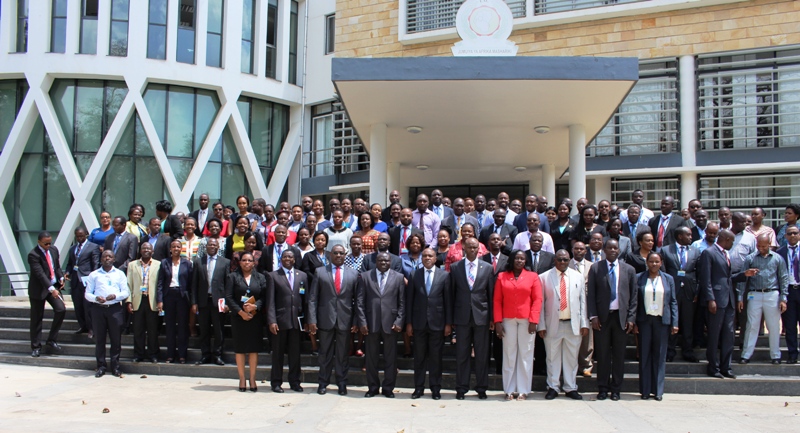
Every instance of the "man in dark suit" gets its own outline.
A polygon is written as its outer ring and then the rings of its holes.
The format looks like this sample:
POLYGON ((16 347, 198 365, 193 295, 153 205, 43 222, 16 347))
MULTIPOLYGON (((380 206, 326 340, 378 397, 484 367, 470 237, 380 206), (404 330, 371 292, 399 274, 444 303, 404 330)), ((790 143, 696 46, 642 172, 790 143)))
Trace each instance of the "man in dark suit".
MULTIPOLYGON (((517 229, 519 234, 528 231, 527 216, 532 213, 540 214, 540 222, 539 229, 549 234, 550 230, 549 222, 543 213, 538 212, 538 203, 539 197, 535 194, 529 194, 525 200, 525 210, 515 217, 513 224, 517 229)), ((547 199, 543 196, 540 198, 544 199, 544 205, 546 209, 547 199)))
POLYGON ((409 208, 405 208, 401 210, 400 217, 400 226, 389 228, 387 232, 388 232, 390 239, 390 243, 389 252, 396 256, 407 253, 406 241, 411 234, 418 234, 424 238, 424 232, 418 228, 413 226, 413 210, 409 208))
POLYGON ((486 225, 480 230, 479 241, 489 248, 488 242, 489 236, 493 233, 498 233, 500 236, 504 244, 502 248, 503 254, 509 255, 513 248, 513 243, 518 233, 517 228, 512 225, 504 223, 506 214, 505 209, 499 208, 494 210, 493 218, 495 224, 486 225))
POLYGON ((647 227, 648 233, 650 230, 648 225, 642 222, 641 217, 641 208, 637 203, 632 203, 627 209, 628 221, 623 223, 623 228, 622 233, 630 239, 631 243, 631 251, 639 250, 639 245, 636 236, 640 229, 647 227))
POLYGON ((376 268, 377 262, 377 258, 379 254, 385 252, 390 255, 391 269, 402 274, 403 274, 403 269, 402 260, 397 256, 389 252, 390 238, 388 233, 380 233, 376 242, 376 252, 366 255, 362 262, 361 272, 365 272, 376 268))
POLYGON ((319 335, 319 358, 318 394, 323 395, 327 393, 327 387, 331 379, 331 373, 335 364, 336 380, 339 395, 347 395, 347 379, 349 367, 349 343, 352 338, 351 333, 356 333, 356 297, 358 278, 358 272, 344 265, 346 252, 343 246, 335 245, 331 252, 331 264, 317 268, 311 283, 308 299, 308 321, 310 335, 319 335))
POLYGON ((366 370, 368 390, 364 397, 370 398, 378 394, 379 387, 378 362, 380 346, 383 342, 383 353, 385 366, 382 394, 388 398, 394 398, 394 389, 397 373, 396 361, 397 355, 397 337, 402 328, 405 317, 405 286, 403 274, 390 269, 391 259, 388 252, 382 252, 377 255, 376 269, 361 273, 359 278, 357 296, 358 323, 362 334, 366 341, 366 370))
POLYGON ((692 243, 705 238, 705 234, 708 223, 708 214, 706 210, 702 209, 699 209, 694 212, 694 225, 691 229, 692 235, 692 243))
MULTIPOLYGON (((682 358, 689 362, 699 362, 693 353, 693 326, 697 297, 697 286, 696 265, 700 255, 696 248, 691 248, 692 238, 692 231, 687 227, 679 227, 676 231, 676 243, 662 249, 661 253, 666 272, 673 277, 676 291, 679 312, 680 326, 680 334, 682 338, 682 358)), ((675 349, 678 335, 673 333, 669 339, 667 355, 666 359, 670 363, 674 358, 676 353, 675 349)))
MULTIPOLYGON (((504 271, 509 257, 502 253, 501 250, 503 243, 500 237, 497 233, 492 233, 489 238, 489 252, 480 258, 493 266, 493 273, 495 280, 499 273, 504 271)), ((502 374, 502 360, 503 356, 502 343, 502 339, 498 338, 495 333, 491 333, 491 350, 492 356, 495 361, 496 371, 498 375, 502 374)))
POLYGON ((183 226, 180 218, 176 215, 171 215, 173 208, 172 203, 167 200, 161 200, 156 202, 155 206, 156 208, 156 214, 161 221, 162 221, 161 232, 166 234, 174 239, 178 239, 183 236, 183 226))
MULTIPOLYGON (((709 247, 701 254, 698 266, 699 273, 698 282, 701 301, 707 308, 707 325, 708 333, 706 357, 708 361, 707 374, 712 377, 723 378, 736 378, 731 369, 731 364, 734 341, 734 320, 737 296, 731 275, 730 257, 728 253, 734 242, 734 234, 728 230, 720 230, 716 245, 709 247)), ((749 270, 738 275, 752 276, 756 274, 749 270)), ((745 279, 740 277, 741 281, 745 279)))
POLYGON ((492 316, 493 295, 495 278, 491 265, 478 259, 479 244, 476 238, 468 238, 464 248, 465 260, 459 261, 451 266, 451 284, 453 288, 453 323, 457 335, 456 350, 457 373, 456 378, 456 399, 463 400, 469 389, 471 364, 471 354, 474 346, 475 359, 476 390, 480 399, 487 399, 486 390, 488 386, 489 336, 494 327, 492 316))
POLYGON ((617 260, 620 252, 618 242, 610 238, 604 246, 605 260, 593 264, 589 272, 587 288, 587 307, 594 334, 594 349, 597 362, 598 393, 597 400, 604 400, 610 396, 612 401, 619 401, 623 378, 627 334, 633 332, 638 303, 635 271, 633 267, 617 260))
POLYGON ((460 235, 460 229, 463 224, 468 223, 472 224, 475 228, 479 227, 477 219, 469 215, 465 214, 464 207, 464 200, 460 198, 456 198, 453 202, 453 211, 452 215, 442 220, 441 227, 445 226, 450 227, 453 234, 450 243, 453 244, 461 240, 460 235))
POLYGON ((74 232, 76 243, 69 250, 68 254, 67 273, 64 277, 70 282, 71 294, 76 317, 80 327, 76 334, 89 332, 91 339, 92 328, 90 311, 91 309, 90 303, 84 299, 85 287, 83 279, 89 276, 90 273, 100 267, 100 253, 99 246, 91 242, 87 241, 88 234, 85 228, 79 226, 74 232))
POLYGON ((66 314, 66 308, 61 293, 63 289, 64 275, 61 269, 58 249, 52 245, 52 238, 49 232, 44 231, 39 233, 37 244, 29 253, 27 258, 30 271, 28 290, 30 306, 30 333, 32 353, 32 357, 39 357, 41 349, 42 322, 44 315, 45 302, 49 303, 54 312, 54 317, 46 343, 53 351, 60 351, 61 347, 56 342, 60 328, 66 314))
MULTIPOLYGON (((136 260, 138 252, 139 244, 137 237, 125 231, 126 219, 120 215, 112 220, 112 227, 115 232, 105 238, 104 249, 114 252, 115 260, 113 266, 123 272, 127 272, 127 266, 130 261, 136 260)), ((126 317, 125 323, 128 322, 126 317)))
POLYGON ((199 334, 202 358, 197 364, 210 364, 225 365, 222 359, 224 344, 224 334, 223 330, 224 318, 227 308, 224 302, 225 294, 225 284, 230 272, 230 261, 223 257, 217 258, 219 247, 217 239, 209 238, 206 244, 206 254, 201 258, 196 256, 193 261, 192 294, 192 314, 197 314, 197 322, 200 328, 199 334), (214 345, 212 348, 211 342, 212 332, 214 337, 214 345))
POLYGON ((171 256, 169 250, 172 239, 169 235, 160 233, 161 221, 158 217, 154 217, 149 220, 148 227, 149 233, 140 239, 139 248, 141 248, 141 245, 146 242, 150 243, 153 248, 152 260, 160 261, 171 256))
POLYGON ((439 218, 442 222, 448 219, 454 213, 452 208, 445 205, 442 201, 443 195, 440 189, 434 189, 431 194, 431 203, 430 210, 434 212, 439 218))
POLYGON ((291 250, 298 261, 302 256, 299 249, 287 243, 288 229, 284 226, 279 224, 274 227, 274 236, 275 242, 263 247, 261 256, 257 265, 257 271, 266 274, 278 269, 280 265, 283 251, 291 250))
POLYGON ((277 338, 271 338, 272 348, 271 386, 273 392, 282 393, 284 354, 288 353, 289 365, 289 371, 288 378, 291 390, 302 393, 300 363, 300 334, 302 326, 299 320, 303 317, 305 298, 305 292, 308 286, 307 275, 303 272, 295 269, 295 256, 293 250, 284 250, 281 256, 281 266, 278 270, 271 272, 267 287, 267 300, 268 304, 267 315, 269 330, 277 338))
POLYGON ((411 399, 417 399, 424 394, 426 368, 429 372, 429 386, 434 400, 441 399, 442 355, 445 337, 451 335, 452 311, 452 290, 449 274, 441 269, 436 269, 436 251, 427 247, 422 253, 423 272, 415 272, 408 285, 406 297, 406 333, 414 339, 414 380, 415 388, 411 399))
POLYGON ((675 243, 675 230, 679 227, 688 226, 687 221, 679 215, 673 214, 674 204, 674 199, 670 196, 665 196, 661 201, 661 213, 649 221, 649 225, 654 237, 656 251, 660 251, 661 248, 675 243))
POLYGON ((475 196, 474 201, 475 210, 468 215, 475 217, 479 224, 477 227, 481 229, 487 225, 491 225, 492 221, 492 212, 487 210, 486 209, 486 199, 484 195, 479 194, 475 196))
POLYGON ((202 193, 198 199, 199 209, 191 212, 190 216, 197 222, 195 230, 195 235, 202 238, 202 232, 205 227, 205 225, 209 218, 213 217, 213 214, 209 208, 210 199, 208 194, 202 193))
POLYGON ((787 364, 796 364, 798 356, 798 337, 797 327, 800 320, 800 248, 797 247, 800 243, 800 228, 794 225, 789 224, 785 230, 785 237, 787 241, 787 245, 782 247, 777 250, 777 254, 781 256, 787 265, 789 290, 787 302, 787 308, 783 315, 783 327, 786 333, 786 340, 788 352, 787 364))
POLYGON ((536 232, 530 235, 530 250, 526 251, 526 269, 541 274, 555 267, 555 254, 542 250, 543 242, 543 237, 540 232, 536 232))

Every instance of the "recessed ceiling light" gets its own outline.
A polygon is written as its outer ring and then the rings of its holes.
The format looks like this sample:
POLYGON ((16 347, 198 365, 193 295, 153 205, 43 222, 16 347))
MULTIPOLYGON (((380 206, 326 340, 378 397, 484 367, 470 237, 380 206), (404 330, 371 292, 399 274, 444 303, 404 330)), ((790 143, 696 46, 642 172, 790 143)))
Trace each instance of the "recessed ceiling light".
POLYGON ((534 127, 534 129, 537 133, 541 134, 545 134, 549 132, 550 131, 550 127, 545 125, 540 126, 534 127))
POLYGON ((419 126, 409 126, 406 128, 407 132, 414 134, 418 134, 418 133, 422 132, 423 128, 419 126))
POLYGON ((513 170, 519 171, 517 172, 525 171, 526 169, 526 167, 522 166, 517 166, 513 168, 515 169, 513 170))
POLYGON ((419 170, 426 170, 430 167, 427 165, 418 165, 415 167, 419 170))

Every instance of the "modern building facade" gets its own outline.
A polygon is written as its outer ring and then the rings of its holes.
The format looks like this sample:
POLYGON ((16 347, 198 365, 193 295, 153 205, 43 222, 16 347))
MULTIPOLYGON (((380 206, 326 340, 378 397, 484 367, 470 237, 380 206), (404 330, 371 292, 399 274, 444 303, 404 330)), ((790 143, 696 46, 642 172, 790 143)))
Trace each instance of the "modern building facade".
MULTIPOLYGON (((125 215, 131 202, 144 203, 147 217, 154 215, 154 202, 166 197, 181 211, 193 210, 200 192, 229 203, 239 194, 296 202, 302 193, 321 197, 349 194, 384 203, 386 189, 399 189, 404 197, 437 185, 452 196, 468 189, 544 192, 557 198, 569 195, 570 159, 544 163, 544 153, 527 155, 528 143, 517 140, 505 160, 480 172, 460 170, 457 156, 471 149, 447 148, 448 162, 420 151, 402 161, 369 153, 370 132, 348 116, 348 95, 339 96, 332 80, 332 59, 449 57, 456 41, 455 16, 462 0, 0 0, 0 192, 4 206, 0 216, 0 272, 24 272, 24 258, 41 229, 53 231, 62 250, 72 242, 72 230, 79 225, 96 228, 100 210, 125 215)), ((588 198, 626 203, 633 188, 648 190, 647 205, 652 208, 665 193, 684 201, 698 196, 711 210, 724 202, 740 209, 760 205, 769 210, 768 222, 776 222, 783 204, 800 200, 800 4, 786 0, 642 0, 638 1, 506 0, 515 17, 510 39, 519 47, 517 56, 554 56, 629 57, 639 59, 639 80, 615 112, 602 113, 604 127, 585 137, 585 190, 588 198)), ((569 124, 540 124, 532 113, 528 127, 548 126, 544 147, 569 148, 569 124)), ((437 128, 423 119, 414 124, 386 124, 389 138, 394 128, 421 127, 418 140, 437 128)), ((372 97, 390 106, 394 101, 378 91, 372 97)), ((493 146, 492 130, 487 128, 486 148, 493 146)), ((563 97, 580 101, 581 94, 563 97)))

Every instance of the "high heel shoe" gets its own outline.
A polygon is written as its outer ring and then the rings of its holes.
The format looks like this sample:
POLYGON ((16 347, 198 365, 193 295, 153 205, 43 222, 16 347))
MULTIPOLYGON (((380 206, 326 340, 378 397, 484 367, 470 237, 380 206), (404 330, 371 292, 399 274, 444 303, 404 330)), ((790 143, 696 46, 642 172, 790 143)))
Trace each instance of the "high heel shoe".
POLYGON ((246 392, 247 389, 245 385, 247 385, 246 384, 245 380, 240 380, 239 385, 239 389, 238 387, 239 392, 246 392))
POLYGON ((249 388, 251 392, 257 392, 258 390, 258 388, 255 381, 254 380, 250 380, 250 388, 249 388))

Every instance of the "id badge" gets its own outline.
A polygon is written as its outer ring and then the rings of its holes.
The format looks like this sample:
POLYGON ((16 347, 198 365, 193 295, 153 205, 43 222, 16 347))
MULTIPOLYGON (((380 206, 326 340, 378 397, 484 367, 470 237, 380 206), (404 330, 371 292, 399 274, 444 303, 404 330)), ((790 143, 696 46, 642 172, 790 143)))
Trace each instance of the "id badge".
POLYGON ((686 273, 685 271, 681 270, 680 269, 677 273, 677 276, 684 277, 685 277, 686 273))
POLYGON ((301 286, 299 289, 299 293, 300 295, 304 295, 305 293, 305 288, 301 286))
POLYGON ((78 266, 74 266, 73 269, 73 271, 78 272, 79 270, 78 266))
POLYGON ((219 299, 218 302, 218 311, 223 314, 225 305, 225 300, 223 299, 219 299))
POLYGON ((749 292, 747 295, 747 300, 753 300, 755 298, 755 294, 753 292, 749 292))
POLYGON ((248 301, 249 297, 247 296, 242 296, 241 298, 241 302, 244 303, 246 303, 248 301))
POLYGON ((144 286, 141 287, 141 292, 143 293, 147 293, 148 291, 148 287, 144 286))
POLYGON ((650 305, 650 311, 654 313, 658 312, 658 305, 654 303, 650 305))

